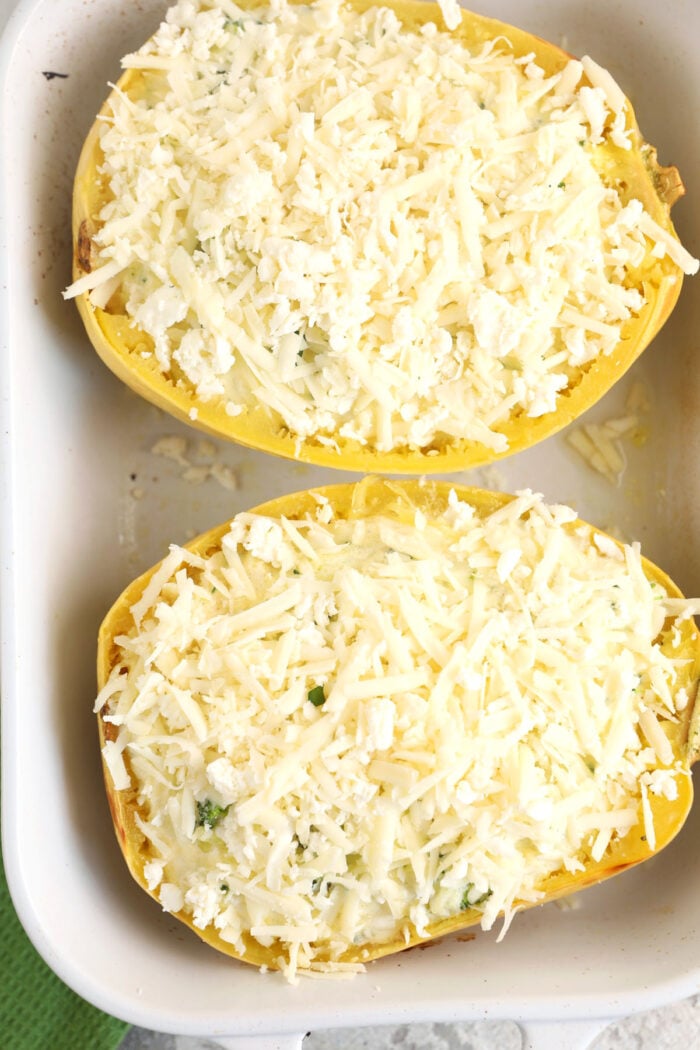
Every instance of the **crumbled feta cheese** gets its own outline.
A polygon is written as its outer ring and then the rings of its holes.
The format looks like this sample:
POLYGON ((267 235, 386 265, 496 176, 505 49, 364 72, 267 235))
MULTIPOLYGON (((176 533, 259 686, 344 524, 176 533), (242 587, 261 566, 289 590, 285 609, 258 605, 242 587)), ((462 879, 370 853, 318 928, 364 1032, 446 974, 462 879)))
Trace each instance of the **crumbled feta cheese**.
POLYGON ((150 891, 154 891, 160 883, 163 877, 164 863, 161 861, 149 861, 144 866, 143 871, 147 886, 150 891))
POLYGON ((162 883, 159 892, 159 898, 164 911, 169 912, 178 912, 183 908, 184 902, 184 897, 182 891, 177 885, 170 883, 162 883))

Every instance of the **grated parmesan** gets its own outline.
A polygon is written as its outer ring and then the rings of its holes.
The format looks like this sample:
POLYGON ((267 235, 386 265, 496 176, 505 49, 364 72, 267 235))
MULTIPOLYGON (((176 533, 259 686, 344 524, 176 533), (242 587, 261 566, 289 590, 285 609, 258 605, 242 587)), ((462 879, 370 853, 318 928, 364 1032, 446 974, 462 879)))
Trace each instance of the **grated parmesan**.
MULTIPOLYGON (((322 497, 313 516, 297 520, 243 513, 234 518, 217 551, 204 558, 174 546, 132 610, 137 627, 114 640, 119 656, 95 706, 118 734, 103 753, 116 790, 136 789, 149 854, 143 874, 165 910, 185 912, 199 929, 211 926, 242 954, 248 936, 275 950, 288 977, 360 962, 366 945, 405 941, 469 906, 478 910, 486 931, 503 914, 503 934, 519 906, 542 900, 541 882, 556 871, 580 872, 588 859, 596 860, 641 821, 650 843, 654 835, 650 793, 672 798, 683 775, 663 728, 678 718, 673 695, 679 662, 657 644, 666 617, 690 615, 700 605, 670 598, 644 575, 638 546, 619 547, 577 526, 571 509, 547 505, 529 491, 482 518, 453 492, 443 518, 406 521, 380 516, 338 520, 322 497)), ((687 704, 687 692, 679 690, 679 709, 687 704)))
MULTIPOLYGON (((116 90, 101 128, 102 171, 111 196, 99 216, 96 268, 65 292, 88 295, 103 307, 119 275, 126 314, 154 341, 150 357, 204 401, 220 401, 231 416, 261 404, 295 437, 333 445, 339 437, 381 450, 428 447, 438 439, 470 439, 503 453, 508 443, 497 427, 514 413, 534 417, 553 412, 572 375, 618 345, 622 327, 645 303, 629 275, 650 250, 670 258, 679 273, 695 273, 699 263, 633 199, 625 204, 596 169, 596 147, 608 138, 623 150, 631 148, 628 104, 610 75, 588 57, 547 78, 531 56, 516 58, 503 38, 472 50, 431 23, 409 31, 387 7, 358 12, 336 0, 246 8, 181 0, 145 47, 123 59, 124 69, 148 73, 146 97, 131 99, 116 90)), ((445 25, 459 25, 459 9, 454 0, 442 0, 445 25)))

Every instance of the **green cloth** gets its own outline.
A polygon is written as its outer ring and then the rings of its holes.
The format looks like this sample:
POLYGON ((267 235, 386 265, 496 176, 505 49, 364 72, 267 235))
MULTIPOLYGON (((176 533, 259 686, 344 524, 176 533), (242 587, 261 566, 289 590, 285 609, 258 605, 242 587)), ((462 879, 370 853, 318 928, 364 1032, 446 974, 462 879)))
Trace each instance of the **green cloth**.
POLYGON ((0 855, 0 1044, 4 1050, 116 1050, 130 1025, 106 1014, 89 1004, 71 990, 54 974, 35 950, 20 923, 10 897, 0 855))

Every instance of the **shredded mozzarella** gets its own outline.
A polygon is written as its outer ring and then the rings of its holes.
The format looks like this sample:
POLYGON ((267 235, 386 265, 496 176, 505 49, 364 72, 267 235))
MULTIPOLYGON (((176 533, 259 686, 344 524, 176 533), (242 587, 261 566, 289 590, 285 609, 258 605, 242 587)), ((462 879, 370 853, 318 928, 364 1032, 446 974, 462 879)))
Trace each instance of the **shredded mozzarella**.
POLYGON ((503 913, 508 924, 518 906, 542 899, 541 881, 554 872, 579 871, 640 823, 653 842, 653 815, 647 791, 674 798, 681 770, 663 728, 677 717, 674 694, 678 662, 657 641, 666 616, 684 617, 699 604, 671 599, 644 575, 638 546, 621 548, 576 526, 570 508, 548 506, 528 491, 483 518, 453 493, 443 519, 334 518, 325 500, 303 521, 238 514, 217 551, 204 559, 174 547, 133 609, 136 627, 116 640, 118 660, 95 705, 119 734, 104 750, 115 789, 135 788, 149 853, 144 874, 165 909, 183 912, 244 952, 244 935, 273 948, 286 975, 322 969, 362 946, 404 941, 468 907, 478 909, 485 930, 503 913))
MULTIPOLYGON (((354 440, 382 451, 465 437, 503 453, 508 445, 497 426, 518 411, 533 418, 553 411, 573 374, 617 345, 624 322, 638 313, 645 300, 630 275, 652 244, 681 270, 695 273, 698 263, 633 200, 625 205, 596 169, 596 148, 609 134, 622 149, 630 149, 627 103, 611 76, 588 57, 547 78, 530 56, 516 58, 503 38, 471 51, 456 37, 430 23, 418 30, 405 29, 391 10, 378 5, 361 14, 335 0, 238 9, 233 3, 180 0, 148 44, 124 60, 124 67, 147 75, 141 98, 116 91, 101 131, 102 168, 111 196, 99 216, 96 270, 75 282, 66 295, 88 292, 96 305, 105 305, 103 283, 120 274, 126 312, 151 339, 157 365, 206 401, 220 399, 232 416, 256 404, 265 404, 297 439, 354 440)), ((442 11, 449 28, 460 22, 455 0, 443 0, 442 11)))

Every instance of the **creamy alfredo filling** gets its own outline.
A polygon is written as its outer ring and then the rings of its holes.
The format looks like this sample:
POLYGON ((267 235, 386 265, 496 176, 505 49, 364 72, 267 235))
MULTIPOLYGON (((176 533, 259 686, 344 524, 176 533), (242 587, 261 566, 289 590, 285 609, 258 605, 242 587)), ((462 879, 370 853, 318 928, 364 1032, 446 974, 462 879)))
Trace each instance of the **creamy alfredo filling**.
POLYGON ((116 789, 136 788, 149 855, 144 876, 166 910, 186 913, 197 928, 213 927, 242 953, 246 934, 267 947, 286 973, 333 966, 349 949, 424 935, 433 922, 476 907, 486 930, 504 913, 504 932, 518 904, 541 900, 541 882, 551 872, 578 872, 641 822, 653 850, 652 794, 677 797, 677 776, 684 776, 663 729, 689 701, 677 682, 678 627, 663 653, 657 641, 666 616, 692 611, 645 577, 636 545, 620 549, 605 537, 571 525, 574 513, 527 492, 483 519, 452 493, 449 509, 438 523, 416 510, 412 522, 385 517, 338 521, 322 498, 315 516, 299 521, 240 513, 209 558, 174 546, 132 610, 135 628, 117 640, 118 660, 95 705, 117 736, 103 750, 116 789))
POLYGON ((629 150, 628 104, 608 73, 587 58, 548 78, 531 55, 515 58, 502 38, 471 51, 432 23, 410 32, 384 7, 359 14, 333 0, 292 7, 283 1, 244 11, 228 0, 206 5, 184 0, 173 7, 152 40, 122 64, 145 75, 132 100, 117 91, 101 134, 104 176, 112 199, 101 210, 98 265, 66 294, 91 290, 92 304, 103 307, 118 288, 134 324, 152 337, 158 367, 204 400, 221 399, 232 416, 262 402, 294 436, 330 443, 349 438, 383 451, 464 437, 504 452, 508 442, 493 429, 515 412, 534 417, 554 411, 559 393, 580 368, 615 348, 623 325, 644 303, 630 276, 651 248, 690 273, 698 263, 633 200, 623 205, 615 188, 604 185, 596 168, 596 149, 604 141, 629 150))

